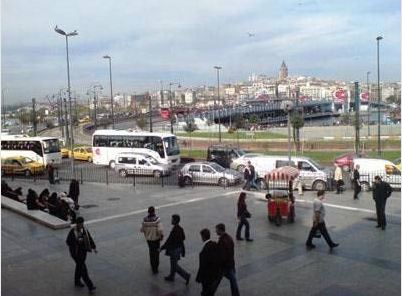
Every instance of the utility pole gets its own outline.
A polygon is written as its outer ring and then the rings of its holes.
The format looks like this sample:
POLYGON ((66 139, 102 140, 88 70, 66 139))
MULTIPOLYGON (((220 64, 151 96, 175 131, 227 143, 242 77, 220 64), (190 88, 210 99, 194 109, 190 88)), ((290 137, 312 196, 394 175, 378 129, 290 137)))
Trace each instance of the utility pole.
POLYGON ((360 105, 359 88, 359 84, 358 82, 354 82, 354 98, 355 118, 355 151, 356 155, 359 155, 360 151, 360 115, 359 117, 360 109, 360 105))
POLYGON ((62 123, 62 101, 61 94, 59 91, 59 95, 57 100, 58 112, 58 123, 60 131, 62 138, 64 138, 64 131, 62 123))
POLYGON ((369 76, 371 72, 369 71, 365 74, 367 74, 367 86, 368 102, 368 106, 367 110, 368 114, 367 119, 368 135, 369 137, 370 135, 370 105, 371 101, 370 94, 369 77, 369 76))
POLYGON ((381 156, 381 144, 380 140, 381 136, 381 114, 380 116, 381 108, 381 98, 380 79, 380 73, 379 54, 379 42, 384 38, 381 36, 379 36, 376 38, 377 42, 377 75, 378 81, 377 79, 378 101, 378 144, 378 155, 381 156))
POLYGON ((150 132, 153 132, 152 113, 152 105, 151 96, 148 92, 146 95, 148 97, 149 103, 149 126, 150 132))
POLYGON ((2 104, 2 108, 3 120, 2 125, 4 126, 6 121, 6 117, 5 102, 4 89, 2 89, 2 96, 1 100, 2 104))
POLYGON ((37 136, 37 128, 36 111, 36 99, 34 98, 32 98, 32 116, 33 128, 34 136, 37 136))

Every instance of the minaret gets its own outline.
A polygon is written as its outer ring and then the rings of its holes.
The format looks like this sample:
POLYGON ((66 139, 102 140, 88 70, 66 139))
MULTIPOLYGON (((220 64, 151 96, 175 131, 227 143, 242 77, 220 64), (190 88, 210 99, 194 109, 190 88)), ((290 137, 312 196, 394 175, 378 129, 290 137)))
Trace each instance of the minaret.
POLYGON ((279 71, 279 80, 283 80, 288 77, 288 69, 284 61, 283 61, 279 71))

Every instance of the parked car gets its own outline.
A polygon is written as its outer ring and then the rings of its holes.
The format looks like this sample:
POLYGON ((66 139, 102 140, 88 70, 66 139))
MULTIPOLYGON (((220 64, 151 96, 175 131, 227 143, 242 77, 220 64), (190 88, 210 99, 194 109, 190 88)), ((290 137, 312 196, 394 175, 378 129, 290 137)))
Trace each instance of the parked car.
POLYGON ((336 164, 342 168, 342 170, 346 172, 351 170, 353 162, 353 159, 358 158, 364 158, 366 155, 362 153, 357 154, 354 152, 349 152, 347 153, 337 157, 334 162, 336 164))
POLYGON ((226 186, 238 184, 242 181, 242 174, 232 169, 226 169, 218 164, 213 162, 192 162, 185 165, 179 172, 179 181, 183 180, 184 185, 190 185, 195 183, 204 184, 218 185, 226 187, 226 186))
POLYGON ((393 189, 401 189, 401 171, 397 168, 395 164, 390 161, 382 159, 364 158, 355 158, 353 161, 353 167, 360 166, 359 170, 360 176, 360 180, 361 186, 363 191, 368 191, 373 188, 374 177, 378 175, 385 181, 390 184, 393 189))
POLYGON ((207 154, 207 161, 214 162, 226 168, 230 168, 230 165, 233 160, 238 158, 245 154, 246 153, 242 150, 232 146, 219 144, 220 145, 212 145, 208 147, 207 154))
POLYGON ((62 148, 60 149, 61 157, 64 158, 68 158, 70 155, 70 150, 66 148, 62 148))
POLYGON ((169 175, 171 172, 171 167, 167 164, 163 164, 159 162, 154 158, 148 154, 132 153, 121 153, 116 156, 115 163, 115 171, 118 172, 121 177, 126 177, 130 175, 152 175, 156 178, 163 176, 169 175))
POLYGON ((19 174, 27 176, 41 174, 45 171, 45 167, 42 163, 35 161, 30 158, 26 157, 12 157, 8 158, 1 159, 1 175, 10 174, 19 174))
POLYGON ((233 160, 230 164, 230 168, 236 170, 240 172, 243 172, 249 160, 251 161, 252 159, 253 158, 261 156, 263 156, 263 154, 261 153, 245 153, 245 154, 233 160))
POLYGON ((84 160, 90 162, 92 162, 93 158, 92 149, 91 147, 78 147, 73 149, 73 153, 69 152, 69 157, 72 157, 76 160, 84 160))

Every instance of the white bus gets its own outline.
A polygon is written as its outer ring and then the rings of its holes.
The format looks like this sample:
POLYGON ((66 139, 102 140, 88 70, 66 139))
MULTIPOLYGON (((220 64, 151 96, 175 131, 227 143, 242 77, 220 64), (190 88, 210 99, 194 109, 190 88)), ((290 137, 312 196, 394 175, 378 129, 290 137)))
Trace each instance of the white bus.
POLYGON ((123 152, 140 153, 145 153, 150 155, 162 163, 174 166, 180 164, 180 150, 178 145, 176 136, 172 134, 162 133, 157 133, 141 131, 117 130, 98 130, 94 132, 92 141, 93 161, 94 164, 103 165, 108 165, 113 169, 115 165, 115 159, 118 154, 123 152))
POLYGON ((53 161, 57 164, 61 163, 61 157, 59 143, 59 139, 54 137, 29 137, 25 135, 1 135, 1 158, 14 157, 20 156, 27 157, 44 164, 46 166, 53 161))

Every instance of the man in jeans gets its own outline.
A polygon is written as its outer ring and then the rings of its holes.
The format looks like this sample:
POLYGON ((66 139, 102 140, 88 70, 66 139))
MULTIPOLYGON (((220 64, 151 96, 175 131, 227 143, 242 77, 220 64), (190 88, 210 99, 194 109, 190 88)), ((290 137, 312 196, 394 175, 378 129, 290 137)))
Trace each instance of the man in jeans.
POLYGON ((219 237, 218 244, 220 251, 221 258, 222 262, 222 266, 223 276, 227 278, 230 281, 231 293, 232 296, 240 296, 235 272, 234 249, 234 244, 233 240, 230 235, 225 232, 225 224, 221 223, 216 226, 216 232, 219 237))
POLYGON ((332 249, 340 245, 332 241, 327 231, 325 223, 325 209, 324 205, 322 201, 324 200, 325 196, 325 191, 320 189, 317 193, 317 198, 314 199, 313 206, 314 213, 313 218, 313 226, 310 231, 308 238, 306 242, 306 247, 311 249, 316 247, 312 244, 312 240, 318 229, 326 241, 329 247, 332 249))
POLYGON ((152 206, 148 208, 148 216, 144 218, 142 223, 141 232, 143 232, 148 244, 150 257, 150 262, 153 274, 157 274, 159 265, 159 253, 160 243, 163 238, 163 230, 161 222, 160 224, 160 219, 155 213, 155 208, 152 206))

